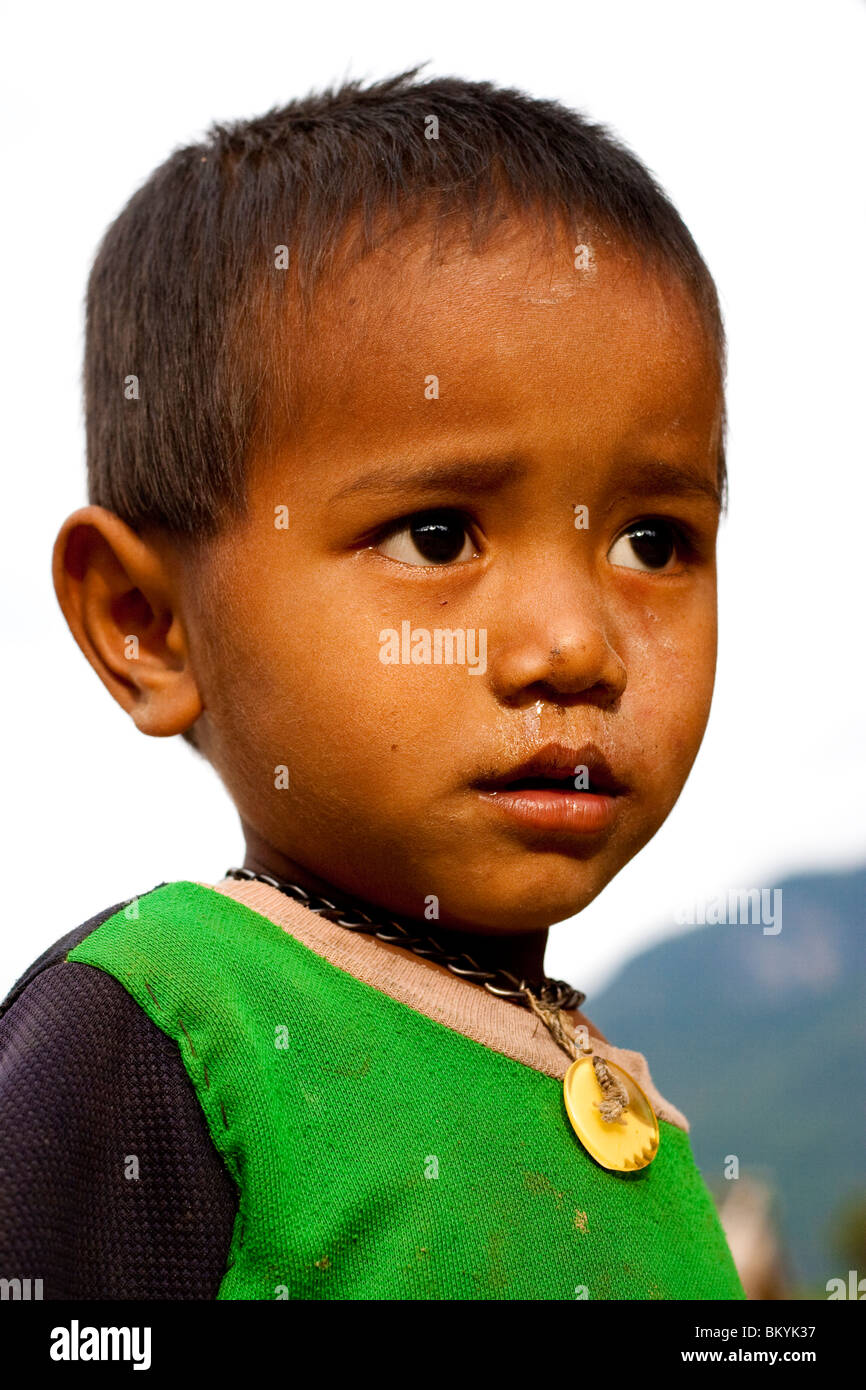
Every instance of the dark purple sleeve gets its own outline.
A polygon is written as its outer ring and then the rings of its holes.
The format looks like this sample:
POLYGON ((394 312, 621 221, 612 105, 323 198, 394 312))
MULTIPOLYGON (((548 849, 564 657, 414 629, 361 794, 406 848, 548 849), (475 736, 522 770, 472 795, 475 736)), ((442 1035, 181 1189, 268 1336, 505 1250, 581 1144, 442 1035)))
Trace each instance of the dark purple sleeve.
POLYGON ((161 1032, 115 978, 92 966, 64 961, 66 953, 115 910, 115 906, 67 936, 30 967, 0 1007, 0 1278, 43 1279, 43 1299, 214 1299, 226 1269, 238 1198, 237 1189, 212 1143, 201 1108, 174 1041, 161 1032))

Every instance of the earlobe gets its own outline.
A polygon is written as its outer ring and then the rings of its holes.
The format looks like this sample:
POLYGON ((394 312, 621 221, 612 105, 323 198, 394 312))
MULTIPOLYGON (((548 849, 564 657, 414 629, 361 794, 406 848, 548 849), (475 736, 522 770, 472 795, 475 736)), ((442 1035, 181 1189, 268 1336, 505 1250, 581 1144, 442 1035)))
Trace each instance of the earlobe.
POLYGON ((52 571, 56 595, 74 639, 114 699, 128 712, 140 731, 160 738, 181 733, 193 724, 204 708, 191 665, 186 635, 169 571, 161 554, 114 514, 99 506, 78 508, 62 525, 54 546, 52 571))

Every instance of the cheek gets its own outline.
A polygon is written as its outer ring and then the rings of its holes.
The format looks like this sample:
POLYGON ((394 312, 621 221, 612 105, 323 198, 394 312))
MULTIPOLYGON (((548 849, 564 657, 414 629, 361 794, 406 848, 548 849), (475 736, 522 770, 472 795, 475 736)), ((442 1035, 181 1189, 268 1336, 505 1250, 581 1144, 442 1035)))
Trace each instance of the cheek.
POLYGON ((714 683, 717 639, 714 604, 696 620, 672 626, 669 617, 649 610, 637 630, 632 630, 627 661, 629 678, 623 702, 622 715, 632 725, 650 782, 665 790, 664 801, 678 794, 697 755, 709 717, 714 683))
POLYGON ((337 800, 343 806, 387 789, 413 799, 424 785, 421 770, 429 776, 469 689, 484 682, 483 676, 467 678, 466 669, 382 663, 380 633, 395 622, 393 612, 381 613, 366 603, 346 608, 346 594, 317 593, 313 576, 307 576, 302 603, 287 604, 281 586, 260 595, 255 622, 241 620, 221 703, 223 724, 235 743, 247 746, 246 762, 259 782, 268 768, 284 762, 297 793, 337 800))

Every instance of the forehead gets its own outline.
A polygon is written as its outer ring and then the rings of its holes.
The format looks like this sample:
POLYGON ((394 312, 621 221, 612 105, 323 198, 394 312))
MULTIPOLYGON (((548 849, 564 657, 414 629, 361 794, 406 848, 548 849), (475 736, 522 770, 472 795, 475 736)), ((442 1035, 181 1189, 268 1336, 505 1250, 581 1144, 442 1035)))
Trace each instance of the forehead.
POLYGON ((635 251, 599 234, 579 242, 563 233, 548 245, 530 224, 513 221, 479 252, 457 244, 431 258, 428 229, 390 239, 325 287, 318 297, 299 390, 303 407, 295 440, 357 446, 361 430, 365 448, 394 443, 403 431, 409 437, 509 445, 516 433, 542 429, 550 447, 598 447, 602 441, 624 447, 657 433, 680 435, 690 450, 712 454, 718 443, 722 395, 715 346, 692 298, 672 273, 649 268, 635 251))

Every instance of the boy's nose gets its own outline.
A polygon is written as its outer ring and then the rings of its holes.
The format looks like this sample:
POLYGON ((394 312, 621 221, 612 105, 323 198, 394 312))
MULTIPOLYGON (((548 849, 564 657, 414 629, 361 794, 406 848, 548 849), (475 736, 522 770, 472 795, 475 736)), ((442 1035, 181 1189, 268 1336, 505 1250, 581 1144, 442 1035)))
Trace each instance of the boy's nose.
POLYGON ((505 703, 520 703, 554 691, 560 698, 593 692, 597 702, 606 707, 616 702, 625 690, 627 679, 625 662, 613 646, 605 629, 604 615, 596 597, 584 593, 578 601, 571 595, 557 594, 551 589, 546 596, 536 597, 531 612, 521 605, 510 613, 508 623, 488 640, 488 667, 490 682, 498 697, 505 703))

